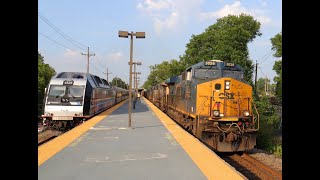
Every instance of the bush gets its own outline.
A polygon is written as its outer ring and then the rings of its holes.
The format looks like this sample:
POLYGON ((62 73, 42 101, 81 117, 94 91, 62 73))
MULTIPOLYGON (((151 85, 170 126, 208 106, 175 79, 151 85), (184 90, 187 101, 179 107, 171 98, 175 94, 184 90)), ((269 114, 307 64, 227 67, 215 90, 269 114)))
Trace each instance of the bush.
POLYGON ((260 117, 260 128, 258 132, 257 139, 257 148, 259 148, 271 153, 277 156, 278 157, 282 157, 282 144, 281 139, 279 141, 279 134, 281 138, 281 132, 279 133, 279 129, 280 119, 281 119, 276 112, 275 108, 272 105, 269 100, 269 96, 263 96, 255 100, 260 117))

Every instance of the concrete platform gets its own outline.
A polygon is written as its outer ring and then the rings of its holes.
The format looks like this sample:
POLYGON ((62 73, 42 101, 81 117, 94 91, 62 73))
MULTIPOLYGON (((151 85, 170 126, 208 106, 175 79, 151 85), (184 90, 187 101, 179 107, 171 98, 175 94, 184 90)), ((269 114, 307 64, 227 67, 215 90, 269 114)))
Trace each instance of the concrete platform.
MULTIPOLYGON (((90 128, 71 143, 56 153, 39 163, 38 172, 38 180, 66 180, 75 179, 79 180, 136 179, 182 179, 199 180, 208 178, 181 146, 155 114, 149 107, 143 98, 137 101, 136 107, 132 112, 132 128, 128 128, 128 101, 90 128)), ((51 146, 59 146, 58 139, 55 144, 51 146)), ((42 148, 41 152, 47 151, 42 148)))

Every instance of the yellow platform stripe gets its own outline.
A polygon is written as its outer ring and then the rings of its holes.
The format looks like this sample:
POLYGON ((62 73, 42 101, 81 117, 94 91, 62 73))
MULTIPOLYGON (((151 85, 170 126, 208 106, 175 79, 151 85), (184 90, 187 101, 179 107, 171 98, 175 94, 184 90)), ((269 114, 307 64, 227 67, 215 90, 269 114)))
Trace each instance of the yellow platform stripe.
POLYGON ((88 130, 88 129, 96 124, 106 117, 106 116, 110 114, 115 110, 124 104, 127 101, 124 101, 107 110, 95 116, 89 120, 67 132, 42 145, 38 147, 38 166, 39 166, 58 152, 64 148, 75 140, 88 130))
POLYGON ((229 180, 248 179, 241 174, 219 157, 211 150, 203 144, 200 141, 183 129, 165 114, 149 101, 145 98, 143 98, 147 104, 157 116, 168 130, 171 134, 196 164, 208 179, 229 180))

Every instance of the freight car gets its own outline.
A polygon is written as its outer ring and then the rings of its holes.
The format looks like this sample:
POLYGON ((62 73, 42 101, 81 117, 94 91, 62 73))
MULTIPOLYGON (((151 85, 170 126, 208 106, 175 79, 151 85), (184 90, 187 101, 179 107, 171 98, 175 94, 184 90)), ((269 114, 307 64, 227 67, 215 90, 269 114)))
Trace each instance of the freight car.
POLYGON ((151 88, 144 91, 143 95, 160 109, 166 113, 180 125, 204 143, 217 152, 228 152, 247 151, 254 148, 256 144, 256 134, 259 128, 259 114, 253 103, 252 92, 252 87, 243 80, 243 68, 234 63, 230 63, 219 60, 209 60, 200 62, 186 69, 181 75, 171 77, 163 82, 156 85, 151 88))
POLYGON ((78 124, 109 108, 122 101, 128 99, 128 90, 117 87, 115 87, 104 79, 92 74, 77 72, 62 72, 59 73, 51 79, 45 91, 45 95, 43 103, 43 115, 42 113, 43 124, 51 128, 62 130, 73 127, 78 124))

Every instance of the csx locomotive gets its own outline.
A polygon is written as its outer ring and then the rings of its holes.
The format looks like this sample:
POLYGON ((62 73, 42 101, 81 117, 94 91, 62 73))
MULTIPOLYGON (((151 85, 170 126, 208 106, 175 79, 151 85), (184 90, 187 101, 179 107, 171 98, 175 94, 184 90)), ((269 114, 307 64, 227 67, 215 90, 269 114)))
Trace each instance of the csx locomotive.
POLYGON ((145 97, 153 103, 160 109, 166 113, 184 128, 214 150, 218 152, 229 152, 246 151, 254 148, 256 144, 256 134, 259 128, 259 115, 253 103, 252 94, 252 87, 243 81, 243 70, 240 66, 233 63, 229 63, 218 60, 209 60, 200 62, 186 69, 181 75, 171 77, 161 83, 154 86, 143 93, 145 97))
POLYGON ((77 72, 61 72, 51 79, 45 91, 45 95, 43 104, 43 113, 42 118, 45 125, 59 130, 63 130, 67 128, 73 127, 78 124, 109 108, 122 101, 128 99, 129 94, 128 90, 117 87, 115 87, 104 79, 92 74, 77 72))

